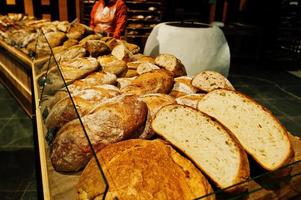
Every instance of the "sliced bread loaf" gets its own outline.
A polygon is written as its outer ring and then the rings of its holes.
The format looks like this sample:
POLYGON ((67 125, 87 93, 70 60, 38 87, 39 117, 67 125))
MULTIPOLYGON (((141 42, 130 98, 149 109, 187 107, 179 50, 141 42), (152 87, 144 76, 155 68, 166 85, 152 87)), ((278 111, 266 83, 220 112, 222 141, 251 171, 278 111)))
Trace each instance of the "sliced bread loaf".
POLYGON ((195 76, 192 81, 192 85, 197 88, 203 91, 208 92, 209 92, 215 89, 224 89, 235 90, 231 83, 230 83, 228 79, 221 74, 217 72, 213 71, 203 71, 195 76))
POLYGON ((248 97, 236 91, 220 89, 209 93, 199 102, 198 107, 199 110, 213 117, 219 121, 233 133, 247 152, 263 167, 268 170, 275 170, 288 162, 293 155, 293 151, 290 142, 288 138, 287 131, 271 113, 271 112, 248 97))
POLYGON ((155 132, 163 137, 192 159, 196 165, 216 183, 218 187, 225 188, 245 180, 249 177, 249 166, 246 154, 240 146, 223 127, 217 122, 213 120, 208 116, 190 107, 179 105, 168 105, 159 110, 152 122, 152 127, 155 132))

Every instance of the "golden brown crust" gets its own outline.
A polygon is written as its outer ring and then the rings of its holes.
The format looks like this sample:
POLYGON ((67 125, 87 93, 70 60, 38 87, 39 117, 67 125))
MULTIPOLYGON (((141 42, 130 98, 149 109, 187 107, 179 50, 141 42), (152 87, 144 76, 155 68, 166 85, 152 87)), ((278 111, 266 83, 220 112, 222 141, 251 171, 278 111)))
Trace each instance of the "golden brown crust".
POLYGON ((157 69, 159 70, 154 70, 150 72, 145 73, 137 77, 130 85, 126 87, 121 90, 122 93, 130 93, 138 95, 141 95, 151 93, 168 93, 171 89, 173 85, 173 77, 171 73, 170 74, 167 70, 161 69, 157 69))
MULTIPOLYGON (((120 94, 119 92, 114 90, 97 87, 88 88, 84 89, 77 93, 72 97, 76 107, 79 114, 81 118, 87 114, 100 103, 106 99, 111 98, 120 94)), ((67 96, 55 104, 50 111, 46 119, 45 123, 46 127, 51 128, 60 127, 72 120, 78 117, 71 100, 69 96, 66 94, 67 96)))
POLYGON ((155 64, 173 73, 175 77, 183 76, 187 75, 186 70, 184 66, 181 61, 174 56, 170 54, 161 54, 155 58, 155 64))
MULTIPOLYGON (((140 101, 139 102, 135 96, 122 96, 118 96, 111 99, 97 107, 93 112, 81 118, 86 131, 93 146, 96 152, 105 146, 112 143, 120 141, 129 137, 135 132, 135 130, 145 123, 145 119, 147 114, 147 108, 144 102, 140 101)), ((76 119, 64 125, 58 132, 51 149, 51 161, 54 167, 58 171, 76 171, 85 166, 91 155, 91 150, 88 144, 87 139, 84 134, 79 120, 76 119)))
MULTIPOLYGON (((137 140, 129 140, 121 142, 108 146, 96 154, 100 160, 110 186, 109 188, 108 197, 118 197, 118 199, 194 199, 210 193, 213 191, 210 185, 205 178, 192 163, 176 152, 171 146, 167 145, 161 140, 148 141, 135 139, 137 140)), ((99 175, 99 170, 96 166, 95 161, 92 159, 81 176, 77 186, 78 194, 85 192, 90 200, 100 196, 100 194, 103 190, 102 180, 99 175), (95 190, 95 185, 99 185, 99 191, 95 190)), ((214 195, 204 199, 215 199, 214 195)))
POLYGON ((130 69, 129 68, 124 76, 126 78, 131 78, 139 75, 136 70, 130 69))
POLYGON ((127 70, 128 69, 125 61, 117 59, 115 56, 111 55, 106 55, 108 56, 101 56, 97 59, 101 66, 104 72, 116 74, 115 75, 118 77, 122 77, 126 74, 127 70))

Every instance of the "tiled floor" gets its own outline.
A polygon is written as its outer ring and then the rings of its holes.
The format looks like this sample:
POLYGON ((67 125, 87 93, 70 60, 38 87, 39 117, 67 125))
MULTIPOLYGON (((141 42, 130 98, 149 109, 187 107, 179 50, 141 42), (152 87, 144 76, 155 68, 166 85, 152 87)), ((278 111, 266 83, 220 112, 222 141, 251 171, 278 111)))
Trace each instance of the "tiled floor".
MULTIPOLYGON (((15 199, 37 199, 36 179, 33 144, 32 124, 31 120, 27 117, 4 87, 0 84, 0 199, 6 200, 15 199)), ((301 136, 301 79, 290 74, 283 70, 271 71, 267 70, 263 70, 259 68, 255 69, 254 66, 240 66, 231 67, 229 79, 238 90, 248 95, 264 105, 273 112, 291 133, 301 136)))
POLYGON ((6 200, 25 199, 23 200, 33 199, 37 199, 36 169, 34 153, 33 132, 32 121, 21 109, 17 103, 3 86, 0 83, 0 199, 6 200))

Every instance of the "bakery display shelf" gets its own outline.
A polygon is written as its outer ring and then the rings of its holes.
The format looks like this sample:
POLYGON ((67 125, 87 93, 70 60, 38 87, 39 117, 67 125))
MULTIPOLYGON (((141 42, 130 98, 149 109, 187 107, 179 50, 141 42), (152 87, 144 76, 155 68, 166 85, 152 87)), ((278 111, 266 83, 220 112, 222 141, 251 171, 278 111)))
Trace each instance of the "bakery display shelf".
POLYGON ((160 14, 161 12, 157 10, 153 11, 149 10, 128 10, 128 13, 145 13, 150 14, 148 13, 155 14, 160 14))
POLYGON ((150 1, 144 0, 146 1, 126 1, 127 4, 153 4, 160 5, 163 3, 159 1, 150 1))
POLYGON ((146 38, 150 35, 126 35, 126 37, 130 38, 134 37, 132 38, 146 38))
POLYGON ((159 19, 153 20, 155 19, 149 20, 141 19, 137 19, 129 18, 128 21, 133 22, 145 22, 154 23, 158 23, 161 21, 159 19))
POLYGON ((142 27, 131 27, 129 26, 125 29, 138 30, 146 30, 153 29, 153 27, 146 26, 142 27))

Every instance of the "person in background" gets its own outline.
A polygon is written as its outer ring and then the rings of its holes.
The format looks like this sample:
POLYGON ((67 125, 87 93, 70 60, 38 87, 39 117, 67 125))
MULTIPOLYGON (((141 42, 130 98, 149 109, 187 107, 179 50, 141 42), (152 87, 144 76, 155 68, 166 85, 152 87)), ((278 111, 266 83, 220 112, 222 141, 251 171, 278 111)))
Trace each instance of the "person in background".
POLYGON ((95 2, 92 9, 91 14, 90 26, 95 32, 99 33, 116 38, 120 38, 120 37, 123 32, 124 31, 127 19, 127 8, 125 3, 124 0, 100 0, 95 2))

